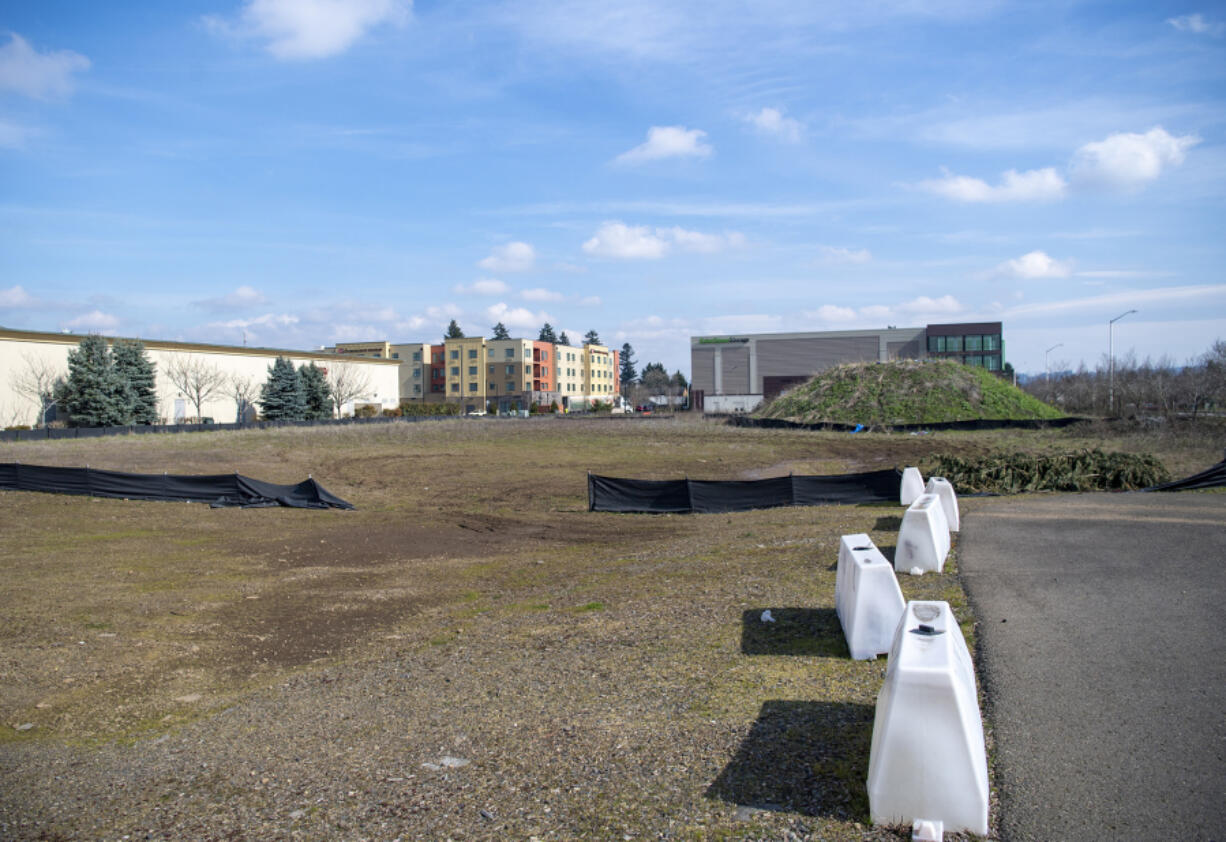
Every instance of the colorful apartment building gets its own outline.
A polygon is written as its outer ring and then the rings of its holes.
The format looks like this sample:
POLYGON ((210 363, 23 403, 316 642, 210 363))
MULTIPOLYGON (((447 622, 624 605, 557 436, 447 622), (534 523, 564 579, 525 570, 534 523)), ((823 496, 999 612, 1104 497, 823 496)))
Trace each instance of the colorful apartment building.
POLYGON ((534 404, 543 407, 589 406, 593 400, 609 400, 618 393, 619 353, 601 345, 572 346, 527 339, 488 339, 481 337, 447 338, 441 346, 424 343, 393 344, 389 342, 338 343, 336 353, 399 360, 401 401, 452 402, 460 404, 464 413, 492 409, 501 412, 527 408, 534 404))

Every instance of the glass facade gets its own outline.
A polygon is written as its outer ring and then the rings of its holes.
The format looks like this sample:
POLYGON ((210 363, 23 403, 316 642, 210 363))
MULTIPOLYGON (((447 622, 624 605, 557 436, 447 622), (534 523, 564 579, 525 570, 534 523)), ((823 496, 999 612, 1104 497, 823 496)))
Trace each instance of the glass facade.
POLYGON ((1001 371, 1003 363, 1001 353, 1003 345, 1000 333, 987 333, 985 334, 931 334, 927 336, 927 349, 930 355, 939 358, 955 359, 969 366, 985 368, 992 371, 1001 371))

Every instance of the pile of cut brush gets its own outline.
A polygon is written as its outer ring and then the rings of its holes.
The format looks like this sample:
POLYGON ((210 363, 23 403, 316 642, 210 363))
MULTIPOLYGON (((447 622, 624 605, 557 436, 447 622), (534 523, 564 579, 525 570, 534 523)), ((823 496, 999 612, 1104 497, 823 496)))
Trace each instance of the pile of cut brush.
POLYGON ((1069 453, 1040 455, 1022 452, 1000 452, 977 458, 964 458, 947 454, 938 454, 925 475, 946 477, 960 493, 1012 494, 1041 491, 1060 491, 1075 492, 1117 490, 1135 490, 1160 484, 1171 480, 1168 471, 1156 458, 1148 454, 1108 453, 1096 448, 1069 453))

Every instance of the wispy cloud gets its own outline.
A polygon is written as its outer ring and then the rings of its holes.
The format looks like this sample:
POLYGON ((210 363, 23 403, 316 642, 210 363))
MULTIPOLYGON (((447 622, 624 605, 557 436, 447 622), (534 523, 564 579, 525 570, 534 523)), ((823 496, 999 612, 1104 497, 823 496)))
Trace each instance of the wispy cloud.
POLYGON ((818 245, 819 261, 829 264, 859 264, 868 263, 873 259, 869 249, 854 249, 824 245, 818 245))
POLYGON ((76 331, 82 330, 93 331, 113 331, 120 325, 120 319, 114 315, 96 309, 72 319, 60 323, 60 328, 76 331))
POLYGON ((746 241, 744 235, 738 232, 728 232, 713 234, 689 230, 675 226, 667 228, 650 228, 646 226, 629 226, 617 220, 603 223, 593 237, 583 243, 583 250, 592 256, 626 259, 657 259, 663 257, 675 248, 684 251, 704 253, 712 253, 743 246, 746 241))
POLYGON ((75 73, 82 72, 90 67, 90 60, 84 56, 69 50, 39 53, 19 34, 11 33, 9 43, 0 47, 0 90, 10 90, 35 99, 48 99, 67 96, 73 91, 75 73))
POLYGON ((268 52, 276 58, 286 60, 306 60, 330 57, 345 52, 372 29, 382 25, 402 25, 409 17, 411 2, 398 0, 248 0, 235 21, 208 15, 203 20, 206 26, 215 32, 239 38, 262 40, 268 52))
POLYGON ((256 289, 246 284, 237 288, 232 292, 224 296, 193 301, 194 306, 215 313, 223 313, 262 306, 268 302, 265 296, 256 289))
POLYGON ((26 309, 38 306, 40 301, 27 293, 21 285, 16 285, 6 289, 0 289, 0 309, 26 309))
POLYGON ((494 248, 490 255, 477 262, 479 267, 492 272, 521 272, 531 270, 535 262, 535 249, 526 242, 514 241, 494 248))
POLYGON ((743 119, 749 124, 760 134, 790 143, 795 143, 800 141, 803 134, 803 126, 798 120, 785 116, 782 110, 770 107, 764 107, 759 111, 744 115, 743 119))
POLYGON ((705 158, 712 154, 713 148, 702 140, 706 137, 706 132, 696 129, 688 129, 683 126, 653 126, 648 131, 645 142, 616 157, 615 163, 625 165, 634 165, 669 158, 705 158))
POLYGON ((1037 315, 1049 315, 1086 310, 1105 310, 1122 306, 1136 307, 1146 304, 1166 305, 1190 300, 1216 298, 1226 299, 1226 284, 1216 284, 1158 288, 1145 290, 1129 290, 1098 296, 1058 301, 1039 302, 1014 306, 1003 311, 1006 317, 1017 317, 1037 315))
POLYGON ((970 203, 990 203, 1052 201, 1063 198, 1067 188, 1067 181, 1053 168, 1049 167, 1025 172, 1010 170, 1003 172, 999 185, 991 185, 979 178, 957 175, 945 170, 942 179, 925 180, 918 183, 920 188, 952 200, 970 203))
POLYGON ((1180 31, 1212 36, 1216 38, 1226 35, 1226 23, 1209 20, 1199 13, 1191 14, 1168 18, 1165 22, 1180 31))
POLYGON ((562 293, 544 288, 533 288, 524 290, 520 293, 520 297, 527 301, 546 302, 554 302, 563 300, 564 297, 562 293))
POLYGON ((478 280, 468 285, 458 284, 452 289, 458 294, 476 296, 494 296, 506 294, 510 289, 509 285, 498 279, 488 278, 478 280))
POLYGON ((534 331, 547 322, 553 322, 557 320, 544 311, 534 312, 524 307, 512 307, 503 302, 499 302, 485 309, 484 313, 486 320, 492 323, 501 322, 508 328, 513 330, 534 331))

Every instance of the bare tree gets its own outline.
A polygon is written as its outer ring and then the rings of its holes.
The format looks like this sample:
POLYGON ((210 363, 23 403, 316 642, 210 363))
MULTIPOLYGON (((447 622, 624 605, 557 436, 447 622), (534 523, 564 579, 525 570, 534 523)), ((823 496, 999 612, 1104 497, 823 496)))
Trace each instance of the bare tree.
POLYGON ((260 391, 260 385, 252 377, 235 373, 231 375, 228 380, 229 393, 234 399, 236 403, 236 419, 240 424, 245 420, 249 409, 254 406, 256 398, 260 391))
POLYGON ((166 366, 165 372, 168 379, 195 406, 197 422, 202 419, 202 404, 226 388, 228 378, 225 372, 202 358, 189 355, 176 358, 166 366))
POLYGON ((337 417, 341 415, 342 407, 348 402, 367 394, 371 388, 368 374, 356 365, 344 363, 334 363, 327 366, 327 380, 331 390, 337 417))
POLYGON ((55 384, 65 376, 63 369, 38 356, 24 355, 24 367, 13 374, 10 381, 11 387, 20 395, 38 404, 40 424, 35 426, 46 426, 46 416, 48 409, 56 403, 54 392, 55 384))

